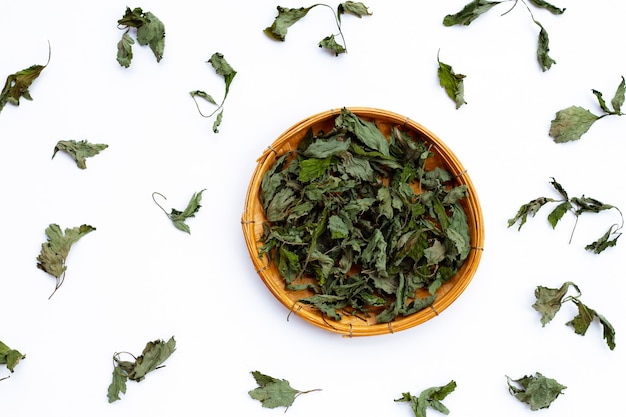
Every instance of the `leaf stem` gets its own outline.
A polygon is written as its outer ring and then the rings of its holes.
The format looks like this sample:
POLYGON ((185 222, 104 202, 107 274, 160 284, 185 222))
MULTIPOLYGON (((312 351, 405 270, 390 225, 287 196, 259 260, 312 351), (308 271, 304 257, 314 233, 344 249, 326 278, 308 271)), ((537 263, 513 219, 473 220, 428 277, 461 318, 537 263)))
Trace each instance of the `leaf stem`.
POLYGON ((156 200, 154 196, 155 196, 155 194, 160 196, 166 200, 168 199, 162 194, 158 192, 153 192, 152 194, 152 198, 156 205, 169 217, 170 217, 170 215, 156 200))

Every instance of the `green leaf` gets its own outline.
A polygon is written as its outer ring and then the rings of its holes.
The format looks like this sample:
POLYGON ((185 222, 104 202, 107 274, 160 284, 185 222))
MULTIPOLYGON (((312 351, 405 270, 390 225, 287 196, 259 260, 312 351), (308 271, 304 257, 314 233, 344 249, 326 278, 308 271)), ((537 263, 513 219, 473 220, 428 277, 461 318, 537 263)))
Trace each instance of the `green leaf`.
POLYGON ((197 90, 190 92, 191 97, 192 97, 201 116, 207 118, 211 117, 217 113, 216 119, 213 124, 213 133, 219 133, 219 127, 222 121, 223 115, 223 108, 225 101, 228 96, 232 82, 237 73, 227 61, 222 53, 215 52, 207 62, 211 64, 217 74, 224 78, 225 86, 225 91, 221 103, 218 105, 211 95, 201 90, 197 90), (196 100, 196 96, 202 98, 212 104, 216 105, 217 107, 213 112, 207 115, 203 114, 196 100))
POLYGON ((613 113, 621 114, 621 109, 623 104, 624 104, 626 92, 626 83, 624 78, 622 75, 621 80, 619 85, 611 102, 613 109, 613 113))
POLYGON ((370 148, 378 151, 383 155, 389 155, 389 143, 387 139, 377 127, 375 123, 361 119, 345 108, 342 108, 341 113, 335 120, 335 126, 346 130, 352 133, 360 140, 370 148))
POLYGON ((464 79, 466 76, 462 74, 456 74, 451 66, 440 61, 438 56, 437 58, 438 64, 438 69, 437 73, 439 78, 440 86, 444 88, 447 94, 455 103, 457 109, 466 103, 464 96, 464 79))
MULTIPOLYGON (((46 68, 48 64, 43 65, 34 65, 10 75, 7 78, 4 86, 0 94, 0 113, 7 103, 10 103, 18 107, 20 98, 23 98, 27 100, 32 100, 29 89, 32 84, 40 75, 42 71, 46 68)), ((50 49, 49 54, 48 63, 50 59, 50 49)))
POLYGON ((534 22, 540 27, 540 32, 538 36, 537 58, 541 68, 543 72, 549 70, 553 64, 556 64, 556 61, 549 56, 549 37, 547 32, 541 24, 535 20, 534 22))
POLYGON ((541 198, 534 199, 523 205, 518 209, 518 211, 514 217, 508 220, 508 227, 512 226, 519 221, 518 231, 525 224, 529 216, 534 217, 539 210, 546 204, 554 201, 553 199, 544 197, 539 197, 541 198))
POLYGON ((261 402, 263 408, 272 408, 283 407, 287 408, 291 406, 298 395, 317 390, 301 391, 297 390, 291 387, 289 382, 284 379, 279 379, 263 374, 258 371, 252 371, 251 373, 259 387, 248 392, 252 398, 261 402))
POLYGON ((569 201, 564 201, 557 206, 548 216, 548 220, 552 227, 554 229, 565 213, 573 207, 569 201))
POLYGON ((140 355, 133 361, 122 361, 120 358, 120 353, 115 353, 113 359, 115 364, 112 377, 112 381, 108 388, 107 394, 109 403, 120 400, 120 393, 125 394, 127 387, 127 381, 130 380, 137 382, 144 380, 147 374, 155 370, 164 367, 163 363, 169 358, 176 349, 176 342, 173 336, 166 342, 160 339, 148 342, 140 355))
POLYGON ((160 340, 151 341, 147 343, 141 355, 136 360, 132 371, 128 375, 129 380, 139 381, 143 380, 148 373, 162 366, 163 362, 167 360, 176 349, 176 342, 173 336, 167 342, 160 340))
POLYGON ((608 107, 605 100, 604 101, 602 93, 592 88, 592 92, 596 97, 602 110, 606 113, 611 113, 611 111, 608 107))
POLYGON ((621 235, 621 233, 616 233, 614 229, 617 229, 618 226, 612 225, 606 233, 601 237, 597 240, 590 244, 585 247, 585 249, 591 251, 597 255, 610 247, 614 247, 616 244, 618 239, 621 235))
POLYGON ((108 402, 111 403, 121 399, 120 394, 126 394, 127 387, 126 383, 128 379, 127 375, 124 371, 121 366, 115 366, 113 372, 112 377, 112 381, 108 388, 108 394, 107 392, 108 402))
POLYGON ((396 402, 411 402, 411 407, 416 417, 425 417, 426 415, 427 408, 432 408, 446 415, 450 414, 448 408, 441 402, 451 393, 456 389, 456 382, 452 379, 449 383, 443 386, 428 388, 421 392, 419 396, 415 396, 408 392, 403 393, 401 398, 393 400, 396 402))
POLYGON ((584 336, 593 321, 597 317, 603 327, 603 335, 607 344, 612 351, 615 347, 615 330, 608 320, 606 318, 584 304, 577 299, 571 299, 576 305, 578 309, 578 314, 570 321, 566 324, 570 326, 574 329, 575 333, 584 336))
POLYGON ((543 8, 549 11, 553 14, 558 15, 563 14, 566 9, 564 8, 559 8, 543 0, 528 0, 530 3, 540 8, 543 8))
POLYGON ((78 227, 70 228, 66 228, 64 234, 58 224, 50 224, 45 232, 47 236, 47 242, 42 244, 41 251, 37 258, 37 267, 47 273, 55 277, 57 281, 54 292, 50 295, 50 298, 62 284, 64 280, 67 260, 71 246, 85 235, 95 230, 94 227, 84 224, 78 227))
POLYGON ((217 103, 213 98, 212 96, 205 92, 200 90, 196 90, 189 93, 193 97, 199 97, 207 101, 212 104, 217 105, 217 103))
POLYGON ((467 26, 477 18, 488 11, 493 7, 503 2, 497 0, 496 2, 484 0, 474 0, 464 6, 463 9, 455 14, 450 14, 444 17, 443 22, 444 26, 463 25, 467 26))
POLYGON ((331 51, 337 56, 343 53, 346 53, 346 48, 342 45, 336 42, 334 35, 329 35, 320 41, 318 46, 331 51))
POLYGON ((58 151, 63 151, 69 154, 73 158, 80 169, 86 169, 86 158, 91 157, 96 155, 109 146, 105 144, 92 144, 85 140, 78 141, 74 140, 62 140, 57 142, 56 146, 55 146, 52 158, 55 156, 58 151))
POLYGON ((264 29, 264 33, 274 40, 284 41, 289 28, 294 24, 307 15, 308 12, 316 6, 296 8, 288 8, 277 6, 278 14, 271 26, 264 29))
POLYGON ((202 190, 193 194, 188 203, 186 207, 182 212, 173 208, 168 216, 176 228, 180 230, 190 234, 190 227, 184 222, 188 219, 194 217, 201 207, 202 193, 206 190, 202 190))
POLYGON ((347 1, 339 4, 337 11, 337 15, 340 22, 341 15, 346 13, 351 14, 360 18, 363 16, 368 16, 373 14, 369 11, 367 6, 361 2, 347 1))
POLYGON ((154 54, 157 62, 160 62, 163 57, 165 42, 165 29, 164 25, 155 15, 150 12, 145 12, 144 17, 148 22, 137 28, 137 40, 139 44, 143 46, 148 45, 154 54))
POLYGON ((325 174, 330 166, 331 162, 330 156, 323 159, 313 158, 305 159, 300 162, 300 169, 299 180, 304 183, 306 183, 319 178, 325 174))
POLYGON ((507 375, 507 381, 509 392, 520 401, 529 404, 532 411, 548 408, 551 404, 567 387, 561 384, 554 379, 545 377, 541 373, 537 372, 533 375, 528 375, 516 380, 511 379, 507 375))
POLYGON ((570 106, 568 108, 558 111, 554 120, 552 120, 549 135, 554 138, 555 143, 562 143, 577 140, 579 140, 599 118, 600 117, 579 106, 570 106))
POLYGON ((131 9, 127 7, 125 13, 122 18, 118 20, 118 25, 127 30, 118 44, 118 51, 117 60, 120 65, 129 68, 132 58, 132 46, 134 42, 128 33, 129 28, 132 27, 136 29, 137 42, 142 46, 149 45, 158 63, 163 58, 165 42, 165 28, 160 19, 150 12, 145 12, 140 8, 131 9))
POLYGON ((129 34, 125 32, 120 40, 117 45, 118 52, 117 55, 117 60, 120 65, 126 68, 130 66, 133 56, 132 50, 132 46, 135 42, 129 34))
POLYGON ((565 296, 570 286, 574 288, 578 292, 578 296, 580 295, 580 291, 577 285, 572 282, 566 282, 559 288, 550 288, 542 286, 537 286, 535 293, 536 300, 532 307, 541 314, 541 323, 543 327, 552 320, 561 307, 565 296))
POLYGON ((16 366, 21 360, 25 358, 25 355, 19 352, 18 350, 12 349, 1 341, 0 342, 0 364, 6 365, 8 370, 12 373, 14 372, 16 366))

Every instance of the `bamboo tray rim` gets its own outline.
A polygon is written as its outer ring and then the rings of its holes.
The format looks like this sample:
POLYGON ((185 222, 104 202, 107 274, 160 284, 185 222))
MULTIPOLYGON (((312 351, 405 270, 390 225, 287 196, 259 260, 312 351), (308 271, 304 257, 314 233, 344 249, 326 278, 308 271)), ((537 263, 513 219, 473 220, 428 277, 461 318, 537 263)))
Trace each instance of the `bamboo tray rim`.
POLYGON ((439 289, 442 293, 431 306, 406 317, 399 317, 388 323, 368 323, 353 316, 346 316, 340 321, 325 318, 321 313, 310 306, 298 302, 288 296, 291 292, 284 290, 284 282, 276 270, 265 257, 259 258, 259 239, 265 218, 260 204, 259 195, 260 186, 263 175, 279 156, 290 150, 295 149, 308 129, 323 124, 331 123, 341 112, 341 108, 335 108, 312 115, 294 124, 277 137, 256 161, 257 164, 247 190, 241 222, 248 252, 258 275, 270 291, 289 311, 289 315, 295 315, 320 328, 348 337, 390 334, 416 326, 436 317, 452 304, 468 286, 476 272, 483 252, 484 236, 484 228, 482 210, 473 184, 466 170, 448 146, 425 127, 409 118, 386 110, 370 107, 344 107, 359 117, 377 122, 400 126, 417 134, 434 149, 434 153, 444 160, 447 168, 468 187, 468 195, 463 201, 470 231, 471 250, 457 274, 439 289))

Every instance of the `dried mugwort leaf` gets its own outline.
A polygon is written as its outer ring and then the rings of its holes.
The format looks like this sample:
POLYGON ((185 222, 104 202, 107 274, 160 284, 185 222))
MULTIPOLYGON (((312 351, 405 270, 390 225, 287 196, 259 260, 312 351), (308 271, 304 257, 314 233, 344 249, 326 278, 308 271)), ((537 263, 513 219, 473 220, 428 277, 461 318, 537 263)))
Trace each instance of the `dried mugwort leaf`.
POLYGON ((437 72, 440 84, 440 86, 444 88, 447 94, 456 104, 456 109, 460 108, 463 104, 467 104, 464 98, 464 78, 467 76, 463 74, 456 74, 451 66, 440 61, 437 55, 438 67, 437 72))
POLYGON ((515 397, 520 401, 530 405, 531 410, 535 411, 541 409, 548 408, 557 397, 562 394, 567 387, 561 384, 554 379, 546 377, 537 371, 534 375, 527 375, 518 379, 514 380, 507 376, 507 381, 509 393, 515 397))
MULTIPOLYGON (((17 350, 11 348, 1 341, 0 342, 0 365, 6 365, 7 369, 12 373, 14 372, 15 368, 20 361, 25 358, 25 355, 21 353, 17 350)), ((0 378, 0 381, 9 377, 6 377, 0 378)))
POLYGON ((324 6, 332 11, 342 42, 338 43, 334 34, 327 36, 319 42, 318 46, 325 49, 329 50, 337 56, 347 52, 345 38, 341 29, 341 16, 344 14, 350 14, 359 18, 371 15, 366 5, 361 2, 346 1, 339 4, 336 11, 332 7, 327 4, 322 4, 318 3, 308 7, 292 8, 277 6, 278 13, 271 26, 265 28, 264 33, 273 40, 284 42, 289 28, 303 18, 314 8, 318 6, 324 6))
POLYGON ((50 224, 45 231, 47 238, 47 242, 42 244, 41 251, 37 258, 37 267, 47 273, 55 277, 56 281, 55 289, 49 298, 58 290, 64 281, 66 270, 67 268, 66 263, 70 249, 74 243, 87 234, 96 230, 94 227, 84 224, 78 227, 70 228, 66 228, 64 233, 57 224, 50 224))
MULTIPOLYGON (((620 209, 612 205, 603 203, 596 199, 584 196, 578 197, 569 197, 562 185, 552 178, 550 183, 563 199, 558 199, 543 197, 536 198, 527 203, 522 205, 514 217, 508 220, 508 228, 519 222, 518 232, 526 222, 529 215, 534 217, 538 210, 549 203, 559 203, 548 216, 548 220, 553 230, 567 212, 572 213, 575 217, 577 222, 580 215, 584 213, 598 213, 612 209, 616 210, 620 216, 620 223, 611 225, 608 231, 600 238, 596 241, 586 246, 585 249, 598 254, 608 248, 616 245, 618 239, 621 235, 620 231, 625 223, 620 209)), ((569 242, 571 243, 577 223, 575 223, 571 233, 569 242)))
MULTIPOLYGON (((548 54, 549 50, 549 37, 547 32, 541 23, 536 20, 527 2, 538 8, 547 10, 553 14, 558 15, 562 14, 565 10, 557 7, 543 0, 524 0, 518 1, 516 0, 508 11, 501 15, 507 14, 520 3, 524 4, 530 15, 532 20, 540 29, 537 48, 537 57, 539 65, 544 72, 551 68, 552 65, 556 63, 548 54)), ((474 0, 464 6, 464 8, 455 14, 451 14, 444 17, 443 22, 445 26, 463 25, 468 26, 476 19, 499 4, 508 3, 508 1, 500 1, 474 0)))
POLYGON ((435 301, 437 289, 455 275, 471 251, 468 220, 461 204, 467 196, 467 185, 457 183, 458 177, 442 168, 427 169, 426 165, 432 155, 429 145, 417 134, 392 125, 388 138, 373 121, 362 118, 345 108, 334 119, 334 125, 326 132, 308 131, 296 149, 279 156, 274 164, 264 173, 261 183, 260 198, 266 221, 260 241, 259 256, 276 265, 288 291, 308 290, 309 294, 297 300, 320 311, 325 318, 341 320, 343 316, 375 317, 377 323, 387 323, 398 317, 408 316, 429 306, 435 301))
POLYGON ((622 75, 621 80, 611 101, 612 110, 608 105, 604 99, 602 93, 594 89, 592 92, 596 97, 603 114, 597 115, 586 109, 579 106, 572 106, 558 111, 551 123, 549 134, 556 143, 563 143, 578 140, 588 131, 595 122, 607 116, 620 116, 624 115, 621 110, 626 94, 626 81, 622 75))
POLYGON ((95 144, 91 143, 86 140, 77 141, 75 140, 62 140, 57 142, 52 157, 53 159, 57 152, 62 151, 70 155, 80 169, 86 169, 86 158, 95 156, 108 147, 108 144, 95 144))
POLYGON ((46 68, 50 61, 51 50, 49 44, 49 51, 48 62, 44 65, 34 65, 10 75, 7 78, 4 86, 0 94, 0 113, 7 103, 10 103, 16 106, 19 106, 21 97, 27 100, 32 100, 29 89, 32 84, 40 75, 42 71, 46 68))
POLYGON ((550 322, 561 308, 562 305, 569 301, 573 302, 577 307, 578 313, 572 320, 566 323, 574 329, 575 333, 584 336, 594 319, 598 319, 603 328, 603 336, 607 344, 612 351, 615 347, 615 330, 611 323, 603 316, 580 301, 581 293, 580 289, 575 283, 568 281, 563 284, 560 288, 550 288, 542 286, 538 286, 535 291, 536 302, 531 306, 541 314, 541 320, 542 326, 550 322), (577 295, 567 295, 569 287, 576 289, 577 295))
POLYGON ((411 402, 411 407, 416 417, 425 417, 428 408, 431 408, 445 415, 449 415, 449 409, 441 402, 451 393, 457 388, 456 381, 452 380, 449 383, 443 386, 429 388, 421 392, 419 396, 415 396, 408 392, 403 393, 401 398, 393 400, 397 402, 411 402))
POLYGON ((446 15, 443 20, 444 26, 463 25, 468 26, 476 19, 488 11, 493 7, 503 2, 500 1, 474 0, 464 6, 462 10, 454 14, 446 15))
POLYGON ((218 134, 223 115, 223 107, 226 99, 229 93, 230 87, 233 80, 237 73, 226 60, 223 54, 215 52, 208 61, 213 67, 218 75, 220 75, 224 78, 225 84, 225 90, 223 98, 220 104, 217 103, 211 95, 201 90, 196 90, 189 93, 193 99, 200 114, 205 118, 209 118, 218 113, 215 121, 213 125, 213 132, 218 134), (213 112, 208 115, 203 114, 197 101, 196 98, 201 98, 212 104, 218 106, 213 112))
POLYGON ((320 389, 316 389, 304 391, 297 390, 291 387, 289 381, 282 379, 278 379, 264 374, 258 371, 252 371, 251 373, 259 387, 248 392, 252 398, 261 402, 262 407, 269 408, 285 407, 285 411, 290 407, 298 396, 315 391, 320 391, 320 389))
POLYGON ((165 30, 164 23, 151 12, 145 12, 140 8, 131 9, 127 7, 125 13, 122 18, 118 20, 118 26, 125 31, 117 46, 118 51, 117 56, 117 60, 120 65, 127 68, 130 66, 133 55, 132 48, 134 41, 129 34, 130 28, 135 28, 137 41, 142 46, 149 45, 158 63, 163 58, 165 42, 165 30))
POLYGON ((176 228, 189 234, 190 234, 190 227, 184 222, 188 219, 194 217, 201 207, 202 194, 205 190, 204 189, 193 194, 185 209, 181 211, 172 208, 170 214, 159 204, 158 204, 153 196, 158 195, 166 199, 166 197, 156 191, 152 195, 154 201, 166 214, 176 228))
POLYGON ((107 390, 108 402, 111 403, 121 399, 120 394, 125 394, 127 388, 126 384, 128 380, 139 382, 145 379, 148 373, 160 368, 164 367, 163 363, 169 358, 176 349, 176 342, 173 335, 167 342, 159 339, 154 341, 148 342, 143 350, 141 355, 135 358, 132 354, 134 361, 125 361, 121 359, 121 355, 126 352, 116 352, 113 357, 114 367, 112 381, 107 390))

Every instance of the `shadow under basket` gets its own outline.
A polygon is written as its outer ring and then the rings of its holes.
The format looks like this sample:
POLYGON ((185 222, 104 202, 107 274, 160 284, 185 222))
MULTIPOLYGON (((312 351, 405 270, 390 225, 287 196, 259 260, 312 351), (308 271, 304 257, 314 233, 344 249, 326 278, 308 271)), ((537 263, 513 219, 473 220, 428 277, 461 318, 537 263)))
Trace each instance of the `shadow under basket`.
POLYGON ((292 126, 277 138, 258 160, 247 192, 242 220, 242 227, 247 247, 252 261, 259 276, 270 291, 290 312, 287 314, 296 315, 320 328, 346 336, 370 336, 398 332, 421 324, 439 315, 457 299, 470 283, 477 269, 482 254, 484 239, 484 229, 482 213, 475 189, 467 173, 460 162, 453 153, 439 138, 422 126, 406 117, 384 110, 365 107, 351 107, 347 109, 363 120, 373 121, 387 138, 391 129, 397 126, 410 133, 414 134, 429 145, 433 156, 428 159, 426 166, 429 170, 439 166, 456 176, 457 184, 467 186, 467 196, 460 201, 468 222, 471 250, 458 272, 437 290, 437 298, 431 306, 405 317, 400 316, 388 323, 377 323, 373 314, 368 317, 349 315, 343 315, 341 320, 337 321, 324 315, 313 306, 297 301, 314 293, 310 291, 289 291, 285 289, 285 283, 274 263, 269 261, 266 256, 259 257, 259 250, 262 245, 263 225, 266 220, 259 196, 262 178, 280 156, 287 152, 295 150, 310 128, 315 133, 322 131, 327 132, 333 129, 335 118, 341 113, 341 109, 334 109, 313 115, 292 126))

